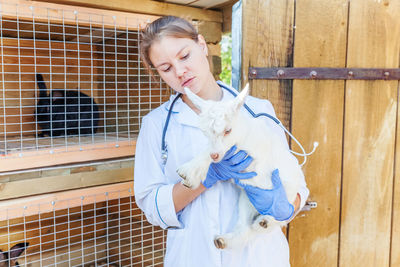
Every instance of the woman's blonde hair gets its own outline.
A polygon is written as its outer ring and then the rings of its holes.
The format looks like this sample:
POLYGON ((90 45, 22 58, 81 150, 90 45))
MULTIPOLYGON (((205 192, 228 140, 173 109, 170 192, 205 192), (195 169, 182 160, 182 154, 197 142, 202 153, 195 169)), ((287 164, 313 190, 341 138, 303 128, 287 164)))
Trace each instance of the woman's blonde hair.
POLYGON ((164 16, 154 21, 146 26, 144 30, 141 34, 140 49, 140 53, 144 64, 147 69, 151 74, 151 67, 154 67, 151 61, 149 56, 149 52, 151 47, 154 42, 160 40, 164 37, 187 38, 191 39, 197 42, 198 40, 198 33, 194 26, 188 21, 182 18, 174 16, 164 16))

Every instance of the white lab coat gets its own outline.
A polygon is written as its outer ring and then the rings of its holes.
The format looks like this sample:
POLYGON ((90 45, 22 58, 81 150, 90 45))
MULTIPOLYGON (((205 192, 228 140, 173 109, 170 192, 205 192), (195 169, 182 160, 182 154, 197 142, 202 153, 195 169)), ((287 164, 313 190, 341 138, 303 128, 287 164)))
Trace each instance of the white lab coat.
MULTIPOLYGON (((134 186, 135 198, 138 206, 142 209, 150 223, 168 229, 167 240, 167 249, 164 261, 164 267, 262 267, 289 267, 289 248, 286 238, 280 229, 269 233, 262 234, 243 248, 228 250, 218 250, 214 245, 213 240, 215 236, 232 230, 235 224, 237 215, 237 206, 240 189, 230 182, 218 182, 199 196, 176 215, 172 195, 172 187, 181 180, 176 171, 178 166, 190 160, 207 145, 207 140, 198 127, 198 115, 192 110, 180 99, 175 103, 166 135, 166 141, 168 148, 168 162, 163 166, 161 156, 161 140, 162 132, 170 105, 175 96, 172 96, 170 100, 148 114, 143 119, 136 147, 134 186)), ((249 96, 245 101, 256 113, 265 112, 275 116, 273 108, 269 101, 259 99, 249 96)), ((300 192, 301 198, 301 208, 308 196, 308 191, 305 181, 300 192)), ((271 119, 265 118, 265 122, 275 130, 282 133, 282 138, 286 138, 283 132, 271 119)), ((222 101, 233 98, 229 91, 223 90, 224 94, 222 101)))

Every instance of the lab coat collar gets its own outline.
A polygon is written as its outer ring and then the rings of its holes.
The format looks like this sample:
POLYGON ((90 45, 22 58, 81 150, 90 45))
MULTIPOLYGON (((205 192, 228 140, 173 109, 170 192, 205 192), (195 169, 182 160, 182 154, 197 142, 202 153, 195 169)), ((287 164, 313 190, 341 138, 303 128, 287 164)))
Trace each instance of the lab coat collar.
MULTIPOLYGON (((185 103, 183 102, 182 98, 179 98, 175 103, 173 107, 171 112, 176 115, 174 116, 178 122, 178 123, 194 127, 198 127, 199 123, 198 122, 199 119, 197 114, 185 103)), ((171 106, 173 101, 177 96, 177 94, 173 95, 171 95, 170 99, 166 106, 165 107, 168 112, 171 108, 171 106)))

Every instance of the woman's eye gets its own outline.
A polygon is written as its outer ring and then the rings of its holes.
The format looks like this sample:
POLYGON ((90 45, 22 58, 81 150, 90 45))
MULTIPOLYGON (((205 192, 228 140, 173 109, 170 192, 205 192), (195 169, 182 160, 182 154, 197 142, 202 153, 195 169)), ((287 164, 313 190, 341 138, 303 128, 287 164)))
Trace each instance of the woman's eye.
POLYGON ((180 58, 183 60, 184 60, 188 58, 189 57, 189 53, 187 53, 180 58))
POLYGON ((232 129, 227 129, 229 130, 225 130, 224 135, 225 136, 229 134, 230 134, 231 130, 232 129))
POLYGON ((170 65, 168 68, 162 69, 163 72, 167 72, 170 71, 171 67, 170 65))

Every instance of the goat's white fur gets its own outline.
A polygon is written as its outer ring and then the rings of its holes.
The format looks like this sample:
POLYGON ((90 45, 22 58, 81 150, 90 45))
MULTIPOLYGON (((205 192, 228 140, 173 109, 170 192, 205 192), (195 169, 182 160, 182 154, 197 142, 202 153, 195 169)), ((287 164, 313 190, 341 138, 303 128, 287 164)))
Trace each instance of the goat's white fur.
MULTIPOLYGON (((301 183, 304 178, 302 170, 295 157, 290 153, 289 149, 277 132, 265 123, 265 118, 253 118, 247 114, 245 110, 241 109, 248 93, 248 84, 237 97, 232 100, 219 102, 202 99, 185 87, 185 93, 195 106, 200 110, 199 119, 200 128, 209 140, 210 145, 204 152, 199 154, 195 158, 179 167, 177 172, 183 179, 182 183, 191 188, 197 188, 206 177, 210 163, 221 161, 226 152, 235 144, 239 150, 243 150, 253 157, 253 162, 245 171, 255 171, 258 175, 250 179, 241 179, 242 183, 266 189, 272 189, 271 175, 274 169, 279 169, 280 177, 290 203, 294 202, 301 183), (219 154, 217 160, 213 161, 210 155, 215 153, 219 154), (225 131, 231 129, 230 133, 225 135, 225 131)), ((259 231, 267 231, 280 226, 284 226, 287 222, 276 221, 272 216, 260 215, 249 201, 245 192, 241 190, 238 206, 238 221, 233 232, 214 237, 215 245, 219 248, 226 248, 244 245, 259 231)))

